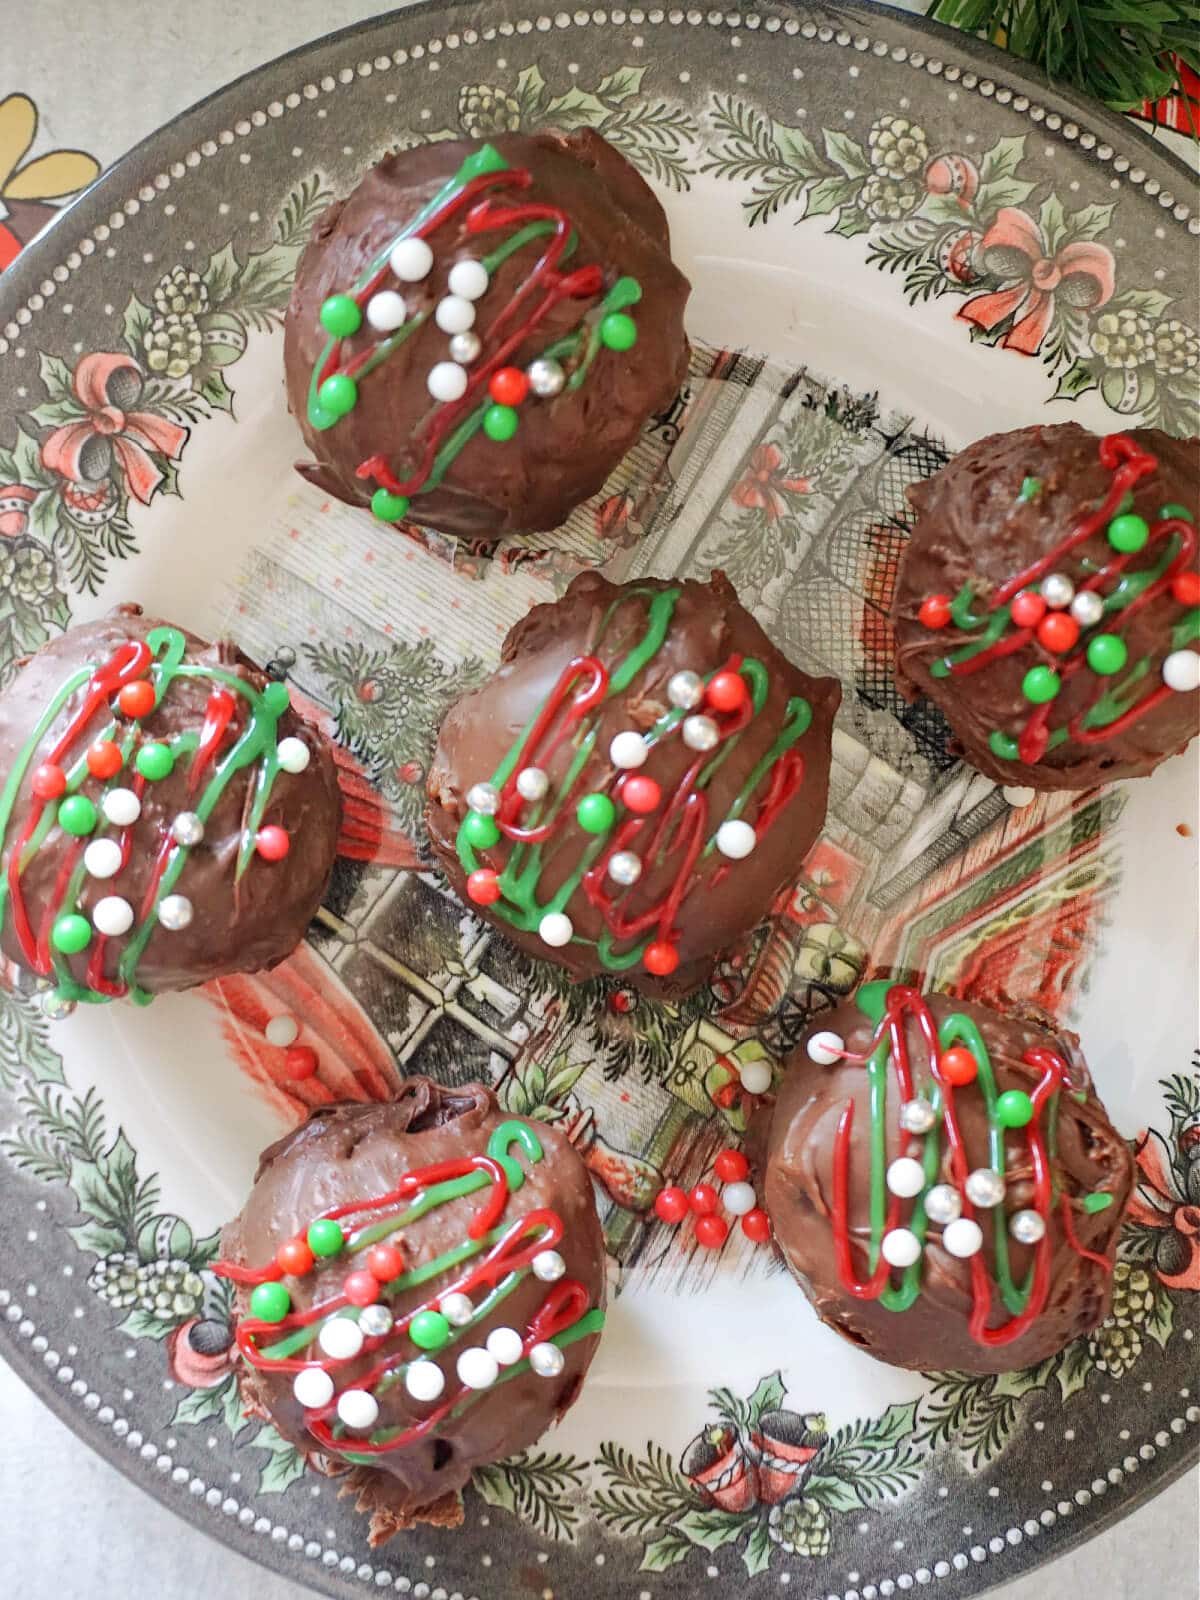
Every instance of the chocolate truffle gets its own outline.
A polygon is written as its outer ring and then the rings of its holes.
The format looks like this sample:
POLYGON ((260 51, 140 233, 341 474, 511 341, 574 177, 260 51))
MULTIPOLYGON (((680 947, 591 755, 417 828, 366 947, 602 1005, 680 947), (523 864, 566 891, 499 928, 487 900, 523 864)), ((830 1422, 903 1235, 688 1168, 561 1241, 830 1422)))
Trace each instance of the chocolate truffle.
POLYGON ((341 801, 328 745, 290 710, 287 684, 270 681, 227 641, 209 645, 178 627, 143 617, 138 606, 122 606, 103 620, 68 630, 29 659, 0 702, 0 952, 54 985, 47 1007, 59 1012, 76 1000, 101 1001, 128 994, 138 998, 276 964, 299 943, 328 883, 336 849, 341 801))
POLYGON ((1082 789, 1111 779, 1146 775, 1196 735, 1200 713, 1196 690, 1200 677, 1200 583, 1195 522, 1200 513, 1200 440, 1182 441, 1152 429, 1099 438, 1074 423, 1030 427, 980 440, 958 454, 940 473, 908 491, 917 519, 901 565, 893 607, 898 685, 910 699, 925 694, 942 709, 967 760, 998 782, 1042 789, 1082 789))
POLYGON ((384 1515, 386 1532, 415 1520, 460 1521, 456 1498, 473 1470, 531 1445, 576 1399, 603 1325, 606 1273, 604 1244, 589 1176, 573 1146, 555 1129, 504 1115, 492 1090, 476 1083, 449 1090, 422 1076, 404 1080, 393 1103, 325 1107, 265 1152, 242 1215, 224 1229, 218 1272, 235 1280, 242 1399, 323 1471, 361 1467, 356 1483, 362 1505, 384 1515))
POLYGON ((506 637, 498 673, 454 707, 444 721, 428 784, 430 838, 456 891, 530 953, 558 961, 582 979, 606 973, 656 995, 684 995, 705 982, 719 953, 763 918, 779 890, 793 880, 826 815, 832 720, 841 696, 836 680, 809 678, 774 648, 721 573, 708 582, 646 580, 617 587, 591 572, 576 579, 559 602, 534 608, 506 637))
POLYGON ((575 506, 599 489, 652 415, 673 403, 686 371, 688 350, 682 319, 690 285, 670 259, 667 219, 647 184, 619 153, 589 129, 569 134, 498 135, 490 142, 433 142, 384 159, 319 219, 298 268, 286 322, 285 355, 289 403, 315 461, 300 471, 330 493, 391 523, 405 519, 476 541, 559 526, 575 506))
POLYGON ((764 1200, 780 1250, 824 1322, 883 1362, 918 1369, 991 1373, 1019 1369, 1043 1360, 1100 1323, 1108 1312, 1117 1235, 1132 1181, 1132 1157, 1094 1093, 1075 1037, 1032 1015, 1007 1017, 970 1002, 884 983, 866 985, 854 1001, 819 1015, 790 1059, 766 1132, 764 1200))

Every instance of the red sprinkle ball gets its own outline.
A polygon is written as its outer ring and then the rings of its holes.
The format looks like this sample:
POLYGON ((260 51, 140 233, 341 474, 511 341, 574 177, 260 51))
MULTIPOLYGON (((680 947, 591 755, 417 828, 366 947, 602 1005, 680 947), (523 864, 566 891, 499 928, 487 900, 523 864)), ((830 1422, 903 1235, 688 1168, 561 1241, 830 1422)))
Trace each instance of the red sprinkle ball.
POLYGON ((665 1223, 675 1225, 682 1221, 689 1209, 688 1196, 680 1186, 667 1186, 660 1191, 654 1202, 654 1209, 658 1218, 665 1223))
POLYGON ((1035 590, 1025 590, 1014 597, 1010 607, 1012 622, 1022 628, 1035 628, 1043 618, 1047 609, 1046 600, 1035 590))
POLYGON ((1200 573, 1190 572, 1179 573, 1172 581, 1172 596, 1180 603, 1187 606, 1200 605, 1200 573))
POLYGON ((86 761, 89 772, 95 779, 104 780, 112 778, 120 771, 123 765, 123 758, 119 746, 111 740, 97 740, 88 748, 86 761))
POLYGON ((939 1064, 941 1077, 953 1087, 963 1087, 975 1081, 978 1071, 978 1065, 976 1059, 969 1049, 959 1046, 954 1046, 942 1053, 939 1064))
POLYGON ((302 1081, 315 1075, 318 1065, 318 1054, 310 1046, 294 1045, 285 1050, 284 1061, 284 1069, 289 1078, 296 1081, 302 1081))
POLYGON ((945 628, 951 620, 951 601, 949 596, 940 594, 927 597, 922 603, 918 612, 918 620, 927 628, 935 630, 945 628))
POLYGON ((740 709, 747 699, 747 689, 740 673, 732 671, 720 671, 709 682, 706 693, 706 699, 710 707, 718 711, 729 713, 735 712, 740 709))
POLYGON ((688 1197, 691 1209, 699 1216, 709 1215, 716 1211, 719 1199, 717 1192, 712 1185, 701 1183, 693 1187, 688 1197))
POLYGON ((770 1221, 766 1211, 756 1207, 744 1215, 741 1219, 742 1230, 746 1237, 757 1243, 762 1243, 769 1239, 771 1230, 770 1221))
POLYGON ((719 1153, 714 1162, 714 1170, 717 1177, 724 1183, 740 1182, 745 1180, 749 1171, 749 1164, 746 1157, 739 1151, 727 1148, 719 1153))
POLYGON ((267 825, 258 831, 255 848, 258 854, 265 860, 272 862, 281 860, 289 854, 290 840, 286 829, 276 825, 267 825))
POLYGON ((707 1214, 700 1217, 695 1226, 695 1235, 698 1243, 708 1249, 719 1249, 728 1237, 729 1227, 724 1219, 715 1215, 707 1214))
POLYGON ((661 800, 661 790, 659 784, 651 778, 639 775, 626 777, 620 787, 619 798, 628 810, 636 814, 649 814, 656 810, 661 800))
POLYGON ((276 1255, 276 1263, 284 1274, 300 1277, 310 1271, 314 1263, 314 1256, 305 1239, 300 1236, 280 1245, 276 1255))
POLYGON ((489 905, 497 901, 501 896, 502 891, 497 872, 490 868, 480 868, 471 873, 466 879, 466 888, 469 899, 476 904, 489 905))
POLYGON ((54 800, 64 793, 67 783, 66 776, 61 766, 51 763, 44 763, 36 768, 32 776, 31 787, 34 795, 40 800, 54 800))
POLYGON ((496 403, 512 407, 519 406, 527 396, 529 389, 529 380, 523 371, 515 367, 502 367, 494 373, 489 383, 489 394, 496 403))
POLYGON ((342 1286, 347 1300, 353 1305, 363 1307, 373 1304, 377 1298, 380 1286, 379 1281, 371 1271, 357 1270, 347 1275, 342 1286))
POLYGON ((404 1270, 404 1260, 400 1250, 394 1244, 376 1244, 368 1250, 366 1258, 366 1267, 373 1276, 382 1283, 386 1283, 400 1276, 404 1270))
POLYGON ((118 695, 118 705, 123 714, 132 719, 138 719, 146 716, 153 710, 156 702, 155 686, 147 680, 143 679, 123 685, 118 695))
POLYGON ((667 976, 679 966, 679 956, 677 948, 668 941, 656 941, 647 946, 642 959, 647 971, 656 976, 667 976))
POLYGON ((1056 654, 1064 654, 1071 650, 1078 640, 1080 632, 1079 624, 1068 612, 1054 611, 1045 616, 1037 626, 1037 638, 1044 648, 1056 654))

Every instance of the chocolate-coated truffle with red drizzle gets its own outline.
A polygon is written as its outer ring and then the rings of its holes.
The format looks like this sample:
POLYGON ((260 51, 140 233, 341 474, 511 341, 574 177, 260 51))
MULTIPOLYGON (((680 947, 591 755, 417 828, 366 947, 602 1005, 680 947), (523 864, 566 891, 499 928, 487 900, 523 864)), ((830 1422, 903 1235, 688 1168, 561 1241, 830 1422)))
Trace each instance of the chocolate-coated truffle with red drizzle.
POLYGON ((444 720, 428 783, 430 839, 457 893, 532 954, 557 961, 583 979, 607 974, 655 995, 683 995, 705 982, 719 953, 766 916, 777 893, 794 878, 825 817, 833 717, 841 695, 836 680, 809 678, 777 651, 720 573, 709 582, 645 580, 620 587, 587 573, 573 582, 560 602, 536 607, 509 633, 496 675, 457 704, 444 720))
POLYGON ((1031 427, 982 439, 958 454, 940 473, 908 490, 917 520, 901 565, 893 606, 898 685, 911 698, 925 694, 942 709, 967 760, 1001 783, 1043 789, 1081 789, 1112 779, 1145 775, 1188 743, 1200 726, 1200 571, 1196 523, 1200 515, 1200 441, 1176 439, 1154 429, 1098 437, 1074 423, 1031 427))
POLYGON ((225 1228, 217 1271, 238 1284, 236 1330, 242 1399, 255 1414, 266 1417, 322 1471, 358 1469, 359 1504, 378 1513, 377 1534, 425 1518, 459 1521, 457 1495, 474 1469, 528 1447, 574 1403, 604 1322, 605 1251, 590 1178, 576 1150, 556 1129, 505 1115, 491 1090, 475 1083, 450 1090, 418 1076, 403 1081, 392 1103, 324 1108, 263 1154, 253 1189, 239 1217, 225 1228))
POLYGON ((1096 1097, 1075 1037, 1036 1015, 1005 1016, 976 1004, 880 981, 815 1022, 790 1058, 774 1107, 763 1111, 763 1196, 778 1245, 821 1319, 881 1361, 916 1369, 990 1373, 1021 1369, 1044 1359, 1100 1323, 1109 1309, 1116 1243, 1133 1173, 1131 1154, 1096 1097))
POLYGON ((332 755, 325 741, 290 709, 287 684, 270 681, 228 641, 207 644, 181 628, 144 617, 137 606, 120 606, 103 620, 71 629, 31 657, 0 701, 0 952, 50 985, 49 1010, 126 996, 139 1000, 226 974, 269 968, 294 950, 320 903, 336 854, 340 801, 332 755))
POLYGON ((289 403, 314 459, 299 470, 323 489, 392 523, 409 519, 459 537, 489 541, 517 531, 552 529, 599 487, 637 438, 648 416, 671 405, 685 376, 688 350, 682 319, 690 285, 671 261, 666 216, 646 183, 618 152, 590 130, 430 143, 384 159, 319 219, 298 268, 286 322, 285 355, 289 403))

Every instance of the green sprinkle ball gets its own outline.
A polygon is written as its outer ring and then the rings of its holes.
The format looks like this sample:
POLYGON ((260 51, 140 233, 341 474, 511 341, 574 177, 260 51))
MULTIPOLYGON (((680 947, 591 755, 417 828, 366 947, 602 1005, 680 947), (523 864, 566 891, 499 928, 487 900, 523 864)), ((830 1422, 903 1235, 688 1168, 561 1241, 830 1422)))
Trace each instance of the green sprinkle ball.
POLYGON ((277 717, 290 707, 290 691, 286 683, 278 681, 271 681, 264 689, 262 693, 262 699, 265 709, 277 717))
POLYGON ((336 373, 323 381, 318 390, 318 400, 322 409, 338 418, 347 414, 353 409, 357 401, 357 384, 353 378, 343 373, 336 373))
POLYGON ((1111 546, 1120 553, 1136 553, 1146 545, 1149 537, 1149 526, 1144 518, 1134 513, 1126 513, 1116 517, 1108 524, 1107 537, 1111 546))
POLYGON ((308 1228, 306 1237, 309 1248, 316 1257, 331 1257, 337 1255, 345 1245, 345 1235, 339 1224, 335 1220, 320 1218, 313 1222, 308 1228))
POLYGON ((1016 739, 1000 730, 993 730, 989 735, 989 747, 992 753, 999 759, 1011 761, 1017 759, 1019 754, 1018 743, 1016 739))
POLYGON ((515 408, 501 404, 493 404, 485 411, 483 419, 483 429, 486 435, 495 442, 506 442, 512 439, 518 430, 519 422, 518 412, 515 408))
POLYGON ((53 925, 52 941, 56 949, 65 954, 74 954, 85 950, 91 942, 92 930, 87 918, 78 913, 68 913, 57 918, 53 925))
POLYGON ((410 504, 409 497, 392 493, 381 486, 374 493, 371 500, 371 511, 378 520, 387 523, 399 522, 407 515, 410 504))
POLYGON ((441 1312, 426 1310, 418 1313, 413 1319, 409 1327, 409 1336, 420 1349, 428 1351, 438 1351, 448 1343, 450 1336, 450 1325, 448 1320, 441 1312))
POLYGON ((362 325, 362 314, 358 305, 352 297, 346 294, 335 294, 326 299, 320 310, 320 321, 326 332, 336 338, 346 338, 357 332, 362 325))
POLYGON ((1096 1191, 1083 1198, 1082 1205, 1084 1212, 1088 1214, 1096 1214, 1109 1208, 1113 1202, 1112 1194, 1096 1191))
POLYGON ((576 811, 576 819, 581 829, 587 833, 599 835, 605 833, 612 827, 615 820, 615 806, 609 797, 601 793, 590 793, 581 798, 576 811))
POLYGON ((1019 1090, 1008 1090, 998 1097, 995 1104, 995 1117, 1002 1128, 1015 1129, 1027 1126, 1033 1120, 1034 1110, 1031 1098, 1026 1092, 1019 1090))
POLYGON ((600 341, 606 348, 616 351, 627 351, 636 344, 638 335, 636 323, 627 313, 613 312, 605 316, 600 323, 600 341))
POLYGON ((1087 660, 1090 667, 1097 675, 1108 676, 1120 672, 1126 664, 1128 657, 1127 646, 1122 638, 1113 634, 1101 634, 1094 637, 1089 643, 1087 649, 1087 660))
POLYGON ((83 795, 71 795, 60 802, 57 813, 57 821, 62 830, 77 837, 87 835, 93 831, 97 823, 97 811, 92 801, 83 795))
POLYGON ((137 753, 135 764, 140 775, 149 781, 158 781, 169 776, 174 766, 174 757, 169 747, 162 743, 149 743, 142 746, 137 753))
POLYGON ((469 812, 463 823, 463 829, 466 840, 476 849, 486 849, 498 843, 500 837, 499 828, 493 818, 480 812, 469 812))
POLYGON ((1061 681, 1057 673, 1051 668, 1044 665, 1039 665, 1030 669, 1025 675, 1022 681, 1022 692, 1027 700, 1038 705, 1050 702, 1057 696, 1061 688, 1061 681))
POLYGON ((278 1282, 266 1282, 258 1285, 252 1291, 249 1304, 251 1315, 264 1322, 275 1323, 281 1322, 288 1314, 291 1308, 291 1300, 289 1292, 283 1284, 278 1282))

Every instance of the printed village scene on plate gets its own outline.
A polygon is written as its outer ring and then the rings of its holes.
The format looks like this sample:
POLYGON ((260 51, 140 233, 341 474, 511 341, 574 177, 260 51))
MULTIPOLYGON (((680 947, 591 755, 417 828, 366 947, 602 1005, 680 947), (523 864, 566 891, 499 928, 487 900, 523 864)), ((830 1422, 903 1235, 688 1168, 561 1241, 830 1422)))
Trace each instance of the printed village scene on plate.
POLYGON ((1139 1065, 1134 1099, 1101 1078, 1127 1140, 1110 1123, 1067 1021, 1087 1016, 1114 919, 1127 914, 1134 785, 1193 732, 1199 606, 1195 472, 1169 437, 1192 427, 1200 343, 1183 306, 1115 253, 1119 200, 1060 197, 1050 169, 997 105, 970 146, 943 102, 886 94, 859 137, 637 64, 568 74, 552 52, 492 83, 460 74, 353 201, 325 211, 361 174, 278 154, 279 202, 262 223, 147 265, 77 350, 30 327, 37 378, 0 442, 3 714, 0 720, 2 1160, 23 1211, 51 1213, 0 1275, 3 1318, 75 1404, 172 1490, 322 1584, 474 1585, 524 1559, 551 1587, 774 1577, 874 1598, 1052 1541, 1167 1460, 1200 1414, 1183 1389, 1200 1290, 1200 1078, 1187 1050, 1139 1065), (1041 364, 1048 402, 1089 398, 1095 433, 1054 427, 953 454, 935 426, 868 389, 681 333, 682 296, 656 194, 684 211, 697 194, 732 196, 748 241, 818 218, 905 315, 944 299, 982 362, 1041 364), (200 1025, 232 1063, 231 1091, 278 1133, 234 1223, 175 1201, 168 1142, 131 1119, 120 1083, 80 1069, 87 1029, 191 984, 200 1025), (292 282, 286 356, 310 481, 281 478, 231 572, 212 578, 205 635, 128 610, 91 622, 188 511, 218 426, 235 474, 272 393, 292 282), (623 1383, 656 1342, 697 1338, 706 1322, 730 1359, 656 1404, 623 1383), (65 1343, 82 1326, 140 1388, 124 1407, 65 1343), (58 1326, 20 1285, 44 1271, 72 1285, 58 1326), (907 1372, 871 1365, 813 1326, 788 1266, 832 1328, 907 1372), (376 568, 385 604, 364 603, 347 552, 376 568), (497 548, 484 536, 532 505, 530 534, 497 548), (997 488, 983 510, 962 485, 986 471, 997 488))

